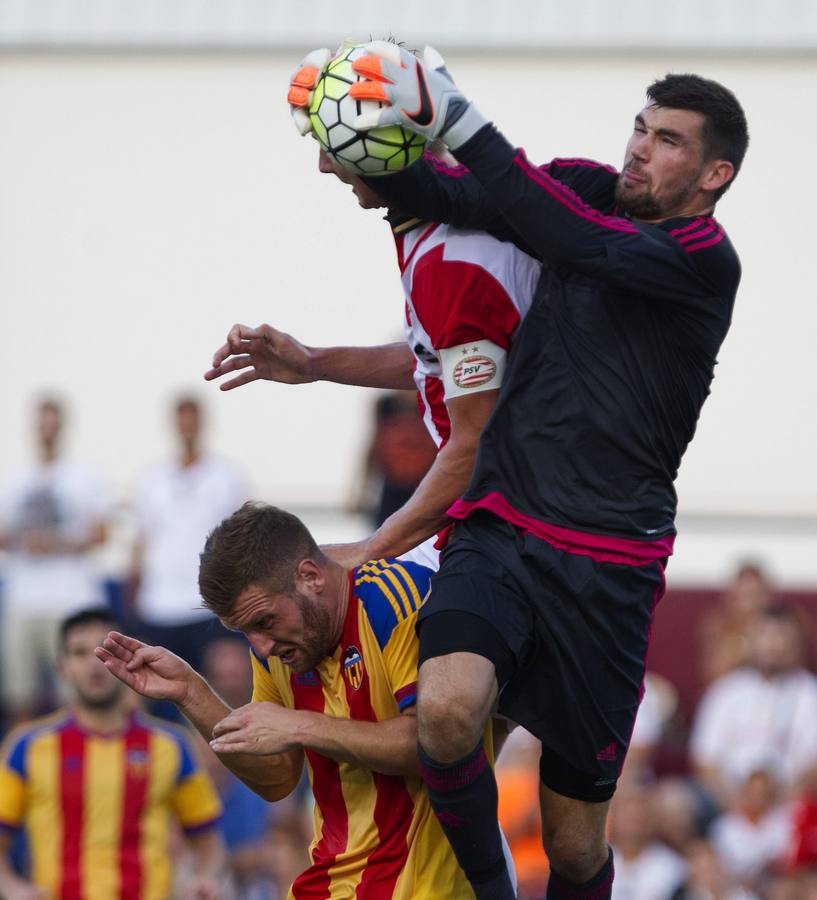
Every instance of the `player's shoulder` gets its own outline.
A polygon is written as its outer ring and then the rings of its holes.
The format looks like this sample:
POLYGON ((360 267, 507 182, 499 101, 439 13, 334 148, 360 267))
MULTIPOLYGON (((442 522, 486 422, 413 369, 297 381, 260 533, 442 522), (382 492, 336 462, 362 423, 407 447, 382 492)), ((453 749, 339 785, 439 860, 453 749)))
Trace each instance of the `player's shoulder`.
POLYGON ((30 747, 39 740, 57 732, 67 725, 70 720, 70 716, 67 710, 59 710, 53 713, 22 723, 11 730, 3 740, 0 756, 7 766, 21 775, 25 774, 27 757, 30 747))
POLYGON ((581 157, 557 157, 539 168, 568 187, 585 202, 594 207, 603 211, 610 211, 614 201, 614 190, 620 173, 615 167, 595 160, 581 157))
POLYGON ((390 558, 367 561, 353 571, 354 592, 359 600, 381 649, 385 647, 395 629, 404 621, 414 619, 429 589, 432 570, 415 562, 390 558))
POLYGON ((741 267, 738 255, 722 224, 713 216, 698 216, 668 223, 668 234, 680 250, 685 254, 691 265, 712 283, 720 295, 727 297, 734 297, 741 275, 741 267))

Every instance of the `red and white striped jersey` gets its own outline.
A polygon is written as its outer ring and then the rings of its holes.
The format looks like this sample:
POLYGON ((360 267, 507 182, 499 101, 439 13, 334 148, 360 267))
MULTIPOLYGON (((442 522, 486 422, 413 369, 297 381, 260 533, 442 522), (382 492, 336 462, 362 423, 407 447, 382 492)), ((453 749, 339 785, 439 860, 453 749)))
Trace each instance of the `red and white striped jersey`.
POLYGON ((500 388, 507 353, 518 325, 530 307, 542 265, 510 243, 497 240, 483 232, 459 229, 448 225, 420 223, 408 231, 393 223, 405 299, 405 334, 416 361, 414 375, 424 421, 438 448, 445 444, 450 434, 450 421, 444 401, 453 397, 500 388))

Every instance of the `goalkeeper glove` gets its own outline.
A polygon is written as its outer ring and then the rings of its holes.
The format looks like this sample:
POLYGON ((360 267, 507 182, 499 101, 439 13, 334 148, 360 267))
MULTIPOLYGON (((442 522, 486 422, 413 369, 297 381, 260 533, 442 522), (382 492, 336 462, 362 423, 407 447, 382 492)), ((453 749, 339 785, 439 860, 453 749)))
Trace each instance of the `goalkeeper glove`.
POLYGON ((419 58, 396 44, 384 41, 373 41, 362 46, 369 52, 353 62, 353 70, 365 79, 353 84, 348 94, 355 99, 380 101, 383 107, 362 113, 351 125, 359 132, 386 125, 398 125, 431 139, 442 138, 453 152, 461 146, 487 121, 456 87, 439 52, 427 46, 419 58))
POLYGON ((330 60, 332 53, 327 47, 311 51, 302 61, 290 79, 290 86, 287 96, 291 114, 296 128, 302 136, 307 134, 313 130, 308 113, 311 95, 320 74, 330 60))

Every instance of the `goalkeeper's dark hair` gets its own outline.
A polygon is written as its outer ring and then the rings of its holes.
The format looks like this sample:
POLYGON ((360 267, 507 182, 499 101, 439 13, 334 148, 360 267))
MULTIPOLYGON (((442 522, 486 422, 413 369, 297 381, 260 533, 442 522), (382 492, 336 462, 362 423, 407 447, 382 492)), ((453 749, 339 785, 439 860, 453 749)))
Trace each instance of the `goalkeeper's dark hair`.
POLYGON ((719 199, 735 179, 741 167, 749 142, 748 127, 744 111, 734 94, 718 82, 693 74, 675 74, 671 73, 651 84, 647 90, 647 96, 653 104, 663 107, 694 111, 704 115, 703 137, 705 158, 709 160, 722 159, 729 161, 734 167, 734 173, 731 179, 714 193, 715 199, 719 199))
POLYGON ((205 607, 219 617, 231 616, 236 599, 249 586, 261 586, 272 594, 290 595, 294 592, 296 567, 302 559, 323 560, 323 555, 305 525, 293 514, 263 503, 250 501, 223 521, 210 533, 200 556, 199 588, 205 607))

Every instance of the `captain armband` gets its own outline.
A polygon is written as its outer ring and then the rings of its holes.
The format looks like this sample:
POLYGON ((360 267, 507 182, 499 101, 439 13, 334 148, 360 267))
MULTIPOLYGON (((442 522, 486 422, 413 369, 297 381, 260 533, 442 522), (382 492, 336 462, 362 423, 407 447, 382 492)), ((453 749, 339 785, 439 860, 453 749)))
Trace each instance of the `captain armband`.
POLYGON ((445 398, 449 399, 488 390, 496 390, 501 386, 506 363, 507 351, 488 340, 481 339, 464 344, 440 350, 445 398))

